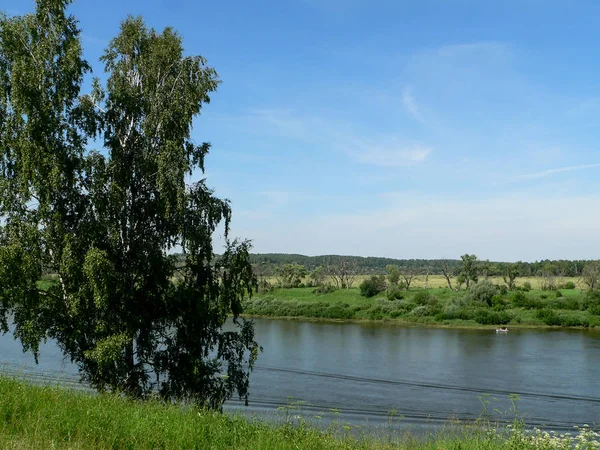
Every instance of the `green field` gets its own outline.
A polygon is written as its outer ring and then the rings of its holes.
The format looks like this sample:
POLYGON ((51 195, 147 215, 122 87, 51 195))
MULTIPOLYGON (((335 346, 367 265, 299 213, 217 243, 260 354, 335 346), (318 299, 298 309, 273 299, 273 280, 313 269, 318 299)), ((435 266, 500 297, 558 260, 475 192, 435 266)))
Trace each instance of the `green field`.
POLYGON ((473 327, 491 327, 500 325, 530 327, 558 326, 569 327, 600 327, 600 296, 592 295, 581 289, 565 289, 557 291, 532 290, 528 292, 500 292, 488 303, 472 299, 466 291, 457 292, 441 287, 428 289, 411 287, 410 291, 402 291, 402 299, 388 300, 384 291, 372 298, 362 297, 358 288, 336 290, 330 293, 320 294, 315 293, 315 288, 298 288, 280 289, 259 293, 245 303, 245 314, 251 316, 300 318, 330 320, 382 320, 409 323, 444 326, 473 327))
POLYGON ((468 423, 450 422, 439 431, 426 436, 415 437, 409 430, 399 431, 392 420, 383 428, 365 429, 337 421, 324 431, 314 426, 305 419, 284 414, 269 423, 256 419, 201 410, 153 401, 141 403, 112 395, 94 395, 53 387, 38 387, 0 376, 0 448, 5 449, 292 449, 459 449, 467 450, 538 449, 571 449, 577 438, 590 443, 589 447, 577 448, 595 448, 600 436, 589 428, 573 432, 574 437, 539 432, 529 433, 524 431, 520 419, 516 416, 513 428, 501 428, 482 419, 468 423))

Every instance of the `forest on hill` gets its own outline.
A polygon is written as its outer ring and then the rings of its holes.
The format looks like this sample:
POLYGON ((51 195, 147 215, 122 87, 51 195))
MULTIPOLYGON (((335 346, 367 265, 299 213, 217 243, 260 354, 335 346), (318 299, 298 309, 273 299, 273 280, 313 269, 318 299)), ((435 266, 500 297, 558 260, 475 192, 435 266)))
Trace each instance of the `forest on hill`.
MULTIPOLYGON (((445 270, 455 271, 462 263, 461 259, 398 259, 379 257, 370 257, 331 255, 309 256, 297 254, 269 253, 251 254, 250 259, 257 272, 266 276, 274 275, 276 267, 288 264, 296 264, 304 266, 309 272, 319 267, 336 266, 343 262, 350 265, 357 274, 385 274, 387 265, 393 265, 419 273, 434 275, 442 275, 445 270)), ((550 260, 546 259, 534 262, 516 262, 520 276, 535 276, 543 272, 556 276, 573 277, 580 277, 588 260, 550 260)), ((497 276, 501 274, 505 266, 512 263, 483 260, 479 259, 480 269, 490 276, 497 276)))

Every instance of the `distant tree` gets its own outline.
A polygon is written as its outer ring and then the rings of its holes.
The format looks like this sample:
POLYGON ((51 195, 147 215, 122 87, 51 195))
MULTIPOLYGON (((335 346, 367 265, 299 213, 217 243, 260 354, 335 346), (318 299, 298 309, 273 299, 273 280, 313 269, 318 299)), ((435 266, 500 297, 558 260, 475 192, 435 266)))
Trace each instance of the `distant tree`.
POLYGON ((418 275, 418 270, 413 268, 407 267, 401 267, 400 270, 401 277, 403 281, 404 288, 408 291, 410 288, 410 286, 413 281, 418 275))
POLYGON ((516 278, 520 276, 519 269, 519 263, 514 264, 510 263, 505 263, 502 268, 501 271, 503 279, 507 286, 509 290, 514 290, 516 283, 516 278))
POLYGON ((449 289, 453 291, 452 280, 452 279, 454 275, 454 268, 450 265, 450 261, 447 259, 442 259, 441 262, 441 270, 443 275, 446 280, 449 289))
POLYGON ((398 285, 398 284, 400 280, 401 274, 400 268, 396 265, 387 265, 386 267, 387 277, 388 283, 391 285, 398 285))
POLYGON ((489 259, 485 259, 487 260, 481 260, 479 263, 479 267, 478 265, 479 272, 484 279, 487 280, 491 274, 492 267, 490 262, 489 259))
POLYGON ((369 278, 364 280, 359 286, 360 290, 362 296, 369 298, 374 296, 386 290, 386 286, 385 277, 381 275, 374 275, 369 278))
POLYGON ((323 286, 325 282, 325 271, 323 267, 319 266, 310 272, 309 277, 311 281, 311 286, 316 287, 323 286))
POLYGON ((591 290, 597 289, 600 279, 600 261, 590 261, 585 264, 582 272, 581 277, 582 282, 591 290))
POLYGON ((355 260, 351 258, 344 258, 334 263, 330 263, 325 266, 325 273, 330 276, 338 289, 349 289, 351 288, 358 273, 358 266, 355 260))
POLYGON ((181 37, 169 27, 161 33, 146 27, 141 19, 127 18, 101 58, 107 72, 105 86, 95 79, 91 95, 81 95, 81 85, 90 68, 82 56, 81 36, 75 19, 65 13, 70 0, 38 0, 35 13, 8 18, 0 15, 0 331, 8 331, 11 319, 15 337, 38 358, 40 341, 55 339, 65 356, 77 365, 83 379, 100 391, 111 391, 142 399, 157 394, 169 402, 180 400, 216 409, 236 392, 242 398, 248 398, 249 376, 258 353, 252 323, 239 318, 244 298, 250 296, 257 283, 250 262, 248 242, 228 242, 231 207, 201 181, 186 185, 186 175, 203 170, 209 144, 196 144, 190 135, 193 121, 218 85, 217 73, 200 56, 184 55, 181 37), (221 224, 227 242, 224 253, 218 256, 213 251, 213 233, 221 224), (56 282, 42 288, 38 283, 44 269, 56 275, 56 282), (174 247, 182 250, 182 258, 169 254, 174 247), (230 316, 233 320, 230 330, 222 328, 230 316), (91 145, 103 146, 103 152, 89 150, 91 145))
POLYGON ((461 256, 461 265, 459 269, 459 273, 464 279, 464 283, 466 284, 466 288, 469 289, 471 282, 475 283, 478 281, 479 271, 479 261, 476 255, 465 254, 461 256))
POLYGON ((538 283, 541 290, 556 290, 556 266, 551 262, 549 261, 544 263, 541 269, 539 270, 538 275, 539 282, 538 283))
POLYGON ((299 287, 303 279, 307 276, 307 272, 306 268, 302 265, 291 263, 293 264, 285 264, 275 269, 281 287, 288 288, 294 288, 299 287))

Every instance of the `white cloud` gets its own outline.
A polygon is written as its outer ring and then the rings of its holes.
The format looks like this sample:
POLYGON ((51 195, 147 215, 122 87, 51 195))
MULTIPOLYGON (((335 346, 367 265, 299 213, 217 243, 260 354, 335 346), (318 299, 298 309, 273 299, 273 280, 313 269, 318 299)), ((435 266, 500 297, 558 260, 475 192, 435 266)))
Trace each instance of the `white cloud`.
POLYGON ((420 163, 426 160, 431 152, 430 148, 423 147, 417 145, 410 147, 393 147, 389 148, 381 147, 370 147, 366 146, 360 151, 354 154, 355 158, 360 162, 383 167, 394 167, 403 166, 420 163))
POLYGON ((315 117, 294 115, 290 111, 282 109, 262 109, 253 111, 249 116, 249 120, 256 120, 264 122, 289 138, 302 140, 326 149, 342 151, 359 163, 373 165, 381 167, 394 167, 410 165, 424 162, 433 149, 418 143, 406 143, 401 136, 361 135, 352 130, 351 124, 339 123, 328 119, 315 117))
POLYGON ((260 195, 268 200, 271 204, 279 206, 287 204, 289 201, 290 196, 288 192, 282 191, 271 190, 269 191, 265 191, 259 192, 259 196, 260 195))
POLYGON ((592 164, 562 167, 558 168, 550 169, 543 171, 525 174, 521 175, 516 178, 520 179, 532 179, 541 178, 553 175, 553 174, 566 172, 596 168, 600 167, 600 163, 596 163, 592 164))
POLYGON ((410 113, 413 118, 419 122, 423 123, 424 121, 421 113, 417 105, 413 95, 411 85, 404 88, 402 95, 402 102, 405 109, 410 113))

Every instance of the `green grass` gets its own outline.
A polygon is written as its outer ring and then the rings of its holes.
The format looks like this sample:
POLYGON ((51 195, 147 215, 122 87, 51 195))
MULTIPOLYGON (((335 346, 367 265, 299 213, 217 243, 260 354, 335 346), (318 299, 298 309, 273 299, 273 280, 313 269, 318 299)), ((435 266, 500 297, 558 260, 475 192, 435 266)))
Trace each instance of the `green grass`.
POLYGON ((578 289, 557 292, 535 290, 525 293, 508 292, 498 296, 499 301, 491 307, 484 303, 467 299, 465 291, 457 292, 444 288, 423 289, 418 287, 402 293, 403 299, 389 301, 384 292, 372 298, 361 297, 359 289, 342 289, 326 294, 314 294, 314 288, 293 288, 289 289, 275 289, 270 292, 259 293, 245 303, 245 314, 252 316, 301 318, 305 319, 358 321, 365 320, 383 320, 407 323, 460 327, 489 327, 500 325, 539 327, 552 326, 575 327, 600 327, 600 299, 589 299, 586 291, 578 289), (524 296, 520 300, 517 295, 524 296))
MULTIPOLYGON (((573 440, 566 436, 546 437, 561 445, 539 445, 540 438, 530 436, 520 428, 520 422, 516 420, 516 431, 508 432, 484 421, 473 423, 450 423, 439 431, 425 437, 417 438, 408 431, 398 432, 391 427, 382 429, 378 434, 359 432, 350 433, 351 426, 340 424, 324 431, 314 428, 301 419, 282 423, 270 423, 238 415, 230 415, 150 401, 145 403, 127 400, 113 395, 94 395, 53 387, 40 387, 0 376, 0 448, 5 449, 290 449, 447 449, 480 450, 505 449, 572 448, 573 440)), ((580 435, 593 442, 598 440, 597 434, 586 428, 580 435)))

